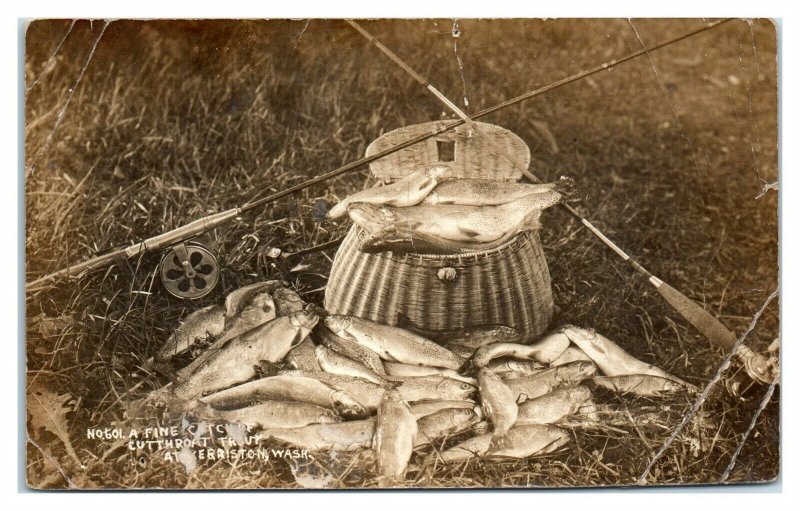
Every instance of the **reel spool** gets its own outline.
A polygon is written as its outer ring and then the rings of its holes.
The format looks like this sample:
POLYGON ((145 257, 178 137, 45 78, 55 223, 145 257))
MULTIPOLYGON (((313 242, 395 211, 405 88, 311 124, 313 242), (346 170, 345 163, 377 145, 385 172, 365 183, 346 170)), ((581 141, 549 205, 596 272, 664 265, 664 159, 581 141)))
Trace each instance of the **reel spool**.
POLYGON ((172 295, 179 298, 193 300, 201 298, 211 292, 219 281, 219 266, 216 257, 202 244, 195 242, 185 242, 173 246, 162 258, 159 269, 162 285, 172 295))

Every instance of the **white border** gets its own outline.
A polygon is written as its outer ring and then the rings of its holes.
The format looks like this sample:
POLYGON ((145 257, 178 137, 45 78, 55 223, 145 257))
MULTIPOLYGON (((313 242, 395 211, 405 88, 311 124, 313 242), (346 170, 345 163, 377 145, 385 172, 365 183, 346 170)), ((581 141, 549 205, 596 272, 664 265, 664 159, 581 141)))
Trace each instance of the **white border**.
MULTIPOLYGON (((781 18, 781 141, 781 197, 797 194, 794 173, 797 163, 797 93, 798 36, 797 16, 791 2, 765 0, 700 2, 671 0, 659 2, 626 1, 540 2, 415 0, 358 2, 293 1, 264 4, 236 0, 175 2, 160 0, 137 0, 129 2, 93 1, 42 1, 4 2, 2 68, 8 77, 1 82, 4 114, 2 143, 5 160, 0 200, 1 239, 17 241, 19 225, 19 137, 18 75, 20 57, 18 19, 43 17, 146 18, 190 17, 199 18, 404 17, 716 17, 724 16, 781 18)), ((711 506, 716 509, 783 509, 798 500, 797 395, 797 314, 792 314, 797 298, 798 280, 792 258, 799 240, 795 230, 782 228, 782 325, 784 380, 782 389, 783 419, 783 456, 781 493, 769 487, 691 489, 509 492, 323 493, 262 492, 212 493, 20 493, 17 453, 9 444, 2 461, 3 508, 58 506, 59 511, 73 509, 140 510, 155 504, 158 508, 189 509, 214 509, 249 506, 253 509, 300 506, 328 510, 361 507, 384 510, 419 504, 442 509, 491 509, 499 506, 544 509, 584 506, 588 509, 676 509, 676 505, 690 509, 711 506)), ((1 251, 4 274, 1 312, 5 336, 4 351, 14 351, 21 302, 14 269, 19 267, 19 251, 1 251)), ((0 423, 3 435, 11 445, 20 436, 10 410, 17 410, 18 358, 6 353, 2 358, 3 392, 6 419, 0 423)), ((792 200, 782 200, 781 224, 792 226, 800 219, 792 200)))

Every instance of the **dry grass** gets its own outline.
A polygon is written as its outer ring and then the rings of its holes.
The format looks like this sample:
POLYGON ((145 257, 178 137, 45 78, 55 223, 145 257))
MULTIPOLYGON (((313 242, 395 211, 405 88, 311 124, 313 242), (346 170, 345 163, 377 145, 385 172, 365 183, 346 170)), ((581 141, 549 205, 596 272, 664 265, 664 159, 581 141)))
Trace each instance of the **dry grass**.
MULTIPOLYGON (((432 97, 341 22, 114 22, 107 28, 78 86, 72 90, 103 23, 77 22, 55 57, 50 58, 70 22, 36 22, 27 29, 27 84, 37 81, 26 97, 26 168, 34 168, 26 181, 26 255, 29 280, 105 249, 148 236, 282 188, 360 157, 371 140, 393 127, 440 118, 442 108, 432 97), (58 114, 70 102, 54 132, 58 114)), ((575 177, 587 195, 579 206, 606 233, 665 280, 697 300, 740 334, 777 284, 777 194, 771 190, 759 199, 763 184, 777 180, 776 40, 770 23, 738 21, 660 52, 486 118, 516 132, 532 146, 534 172, 546 181, 564 174, 575 177), (535 129, 534 121, 546 122, 558 147, 535 129)), ((208 236, 222 264, 221 286, 197 304, 166 297, 155 277, 157 254, 27 297, 28 376, 75 398, 69 432, 86 469, 75 468, 47 433, 31 432, 78 485, 87 487, 252 488, 297 486, 284 462, 251 466, 216 462, 188 476, 176 465, 101 448, 83 439, 86 426, 121 421, 125 404, 166 383, 145 363, 189 310, 220 300, 227 291, 257 279, 285 277, 310 301, 321 303, 332 252, 306 257, 309 269, 295 273, 262 257, 268 246, 293 250, 336 238, 347 226, 314 223, 311 215, 315 197, 339 198, 366 185, 365 169, 295 194, 208 236)), ((459 21, 460 38, 453 39, 451 20, 367 23, 367 27, 451 98, 469 97, 469 113, 636 48, 639 41, 626 21, 459 21), (465 70, 460 75, 454 42, 465 70)), ((636 355, 702 386, 722 361, 722 353, 686 325, 657 295, 576 222, 556 210, 546 214, 543 238, 562 320, 598 329, 636 355)), ((546 457, 514 462, 473 461, 448 467, 438 463, 433 446, 414 456, 407 486, 443 487, 631 485, 689 406, 680 399, 663 412, 656 427, 577 431, 571 448, 546 457)), ((654 484, 704 484, 718 481, 766 389, 754 386, 740 402, 718 387, 702 409, 715 425, 709 430, 689 428, 656 464, 649 481, 654 484)), ((768 481, 777 477, 779 454, 779 392, 775 394, 741 452, 729 482, 768 481)), ((348 457, 326 461, 342 487, 374 487, 368 459, 354 465, 348 457)), ((28 450, 28 479, 39 487, 62 487, 67 483, 31 443, 28 450)), ((650 44, 698 27, 699 21, 634 21, 644 41, 650 44)), ((769 307, 747 342, 760 351, 778 335, 778 302, 769 307)), ((597 400, 635 407, 655 405, 600 395, 597 400)))

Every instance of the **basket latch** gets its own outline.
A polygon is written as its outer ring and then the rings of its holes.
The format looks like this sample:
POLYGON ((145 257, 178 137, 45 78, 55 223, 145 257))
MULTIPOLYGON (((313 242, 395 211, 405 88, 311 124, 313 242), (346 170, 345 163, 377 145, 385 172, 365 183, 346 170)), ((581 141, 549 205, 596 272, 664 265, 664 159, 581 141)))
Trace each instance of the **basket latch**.
POLYGON ((454 282, 457 278, 457 272, 454 268, 450 267, 443 267, 438 270, 437 275, 440 281, 445 282, 454 282))

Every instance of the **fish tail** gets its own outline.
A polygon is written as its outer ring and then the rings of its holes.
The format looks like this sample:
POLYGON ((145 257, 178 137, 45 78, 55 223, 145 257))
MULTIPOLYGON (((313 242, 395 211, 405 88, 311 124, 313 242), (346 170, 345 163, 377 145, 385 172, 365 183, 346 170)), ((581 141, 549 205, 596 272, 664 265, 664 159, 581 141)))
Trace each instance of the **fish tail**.
POLYGON ((561 201, 564 202, 570 202, 580 200, 579 191, 576 183, 574 179, 564 176, 563 176, 555 183, 555 190, 562 196, 561 201))

